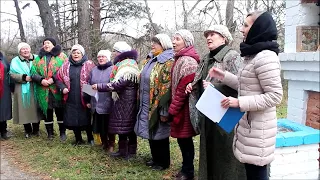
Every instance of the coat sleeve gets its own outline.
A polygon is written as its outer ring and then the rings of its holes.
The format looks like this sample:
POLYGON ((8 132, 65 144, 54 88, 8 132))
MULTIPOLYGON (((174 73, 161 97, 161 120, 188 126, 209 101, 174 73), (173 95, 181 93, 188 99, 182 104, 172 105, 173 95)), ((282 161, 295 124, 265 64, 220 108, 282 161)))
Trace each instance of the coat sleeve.
POLYGON ((33 81, 39 84, 41 84, 41 82, 44 78, 44 77, 38 74, 35 74, 31 76, 32 80, 33 81))
POLYGON ((56 74, 53 79, 54 79, 54 81, 58 89, 62 92, 64 88, 67 88, 67 86, 60 80, 58 76, 59 76, 59 73, 56 73, 56 74))
POLYGON ((120 91, 124 89, 130 82, 129 80, 125 80, 122 78, 119 79, 119 80, 115 82, 105 83, 101 83, 97 84, 98 88, 97 86, 99 92, 117 91, 120 91))
POLYGON ((255 72, 257 76, 259 83, 265 93, 259 95, 245 96, 239 96, 239 104, 241 111, 256 111, 263 110, 269 108, 274 107, 278 104, 281 103, 283 92, 280 73, 280 64, 278 56, 275 54, 271 55, 266 55, 256 60, 254 66, 255 72))
POLYGON ((196 73, 192 73, 192 74, 186 76, 181 79, 176 89, 175 95, 173 98, 169 107, 169 113, 172 115, 176 115, 180 112, 183 107, 184 103, 186 103, 188 96, 189 95, 185 93, 186 86, 193 81, 195 74, 196 73))
POLYGON ((238 77, 235 75, 227 71, 225 71, 225 76, 223 80, 221 82, 226 85, 232 88, 233 89, 238 90, 238 77))
POLYGON ((22 83, 20 84, 25 83, 26 83, 26 80, 25 82, 23 76, 24 78, 24 74, 22 74, 10 73, 10 77, 17 83, 22 83))

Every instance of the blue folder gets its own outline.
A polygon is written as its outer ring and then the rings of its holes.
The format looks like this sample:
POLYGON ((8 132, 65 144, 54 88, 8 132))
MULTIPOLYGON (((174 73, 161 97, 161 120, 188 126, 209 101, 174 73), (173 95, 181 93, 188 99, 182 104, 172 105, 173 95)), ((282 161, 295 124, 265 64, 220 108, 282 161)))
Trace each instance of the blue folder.
POLYGON ((235 126, 240 120, 244 114, 244 112, 242 112, 241 113, 240 108, 235 108, 229 107, 227 111, 222 118, 218 124, 218 125, 228 133, 229 133, 233 130, 235 126))

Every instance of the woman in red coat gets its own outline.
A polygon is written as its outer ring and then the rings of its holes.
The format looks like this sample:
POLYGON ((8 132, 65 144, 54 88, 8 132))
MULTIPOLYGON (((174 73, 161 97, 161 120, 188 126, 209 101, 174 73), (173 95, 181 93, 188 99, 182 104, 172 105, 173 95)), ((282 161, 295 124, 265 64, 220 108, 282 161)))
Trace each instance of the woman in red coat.
POLYGON ((188 84, 193 81, 198 64, 200 60, 199 56, 196 51, 193 45, 194 41, 194 37, 190 31, 183 29, 176 32, 174 36, 172 41, 175 54, 175 62, 171 71, 172 83, 172 92, 171 96, 172 100, 169 108, 169 112, 173 119, 173 121, 171 124, 171 136, 177 139, 183 158, 182 167, 181 171, 176 175, 176 179, 187 180, 194 178, 194 167, 193 163, 194 157, 194 148, 193 141, 192 137, 196 135, 194 129, 190 120, 189 109, 188 94, 185 93, 185 89, 188 84))

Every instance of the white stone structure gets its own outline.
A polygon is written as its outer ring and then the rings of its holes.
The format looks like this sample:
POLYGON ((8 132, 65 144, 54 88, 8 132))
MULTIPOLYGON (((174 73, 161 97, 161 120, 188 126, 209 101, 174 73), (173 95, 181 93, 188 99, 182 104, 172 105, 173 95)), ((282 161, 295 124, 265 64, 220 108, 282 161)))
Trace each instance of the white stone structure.
POLYGON ((270 168, 270 180, 294 180, 292 179, 317 180, 319 177, 319 161, 316 159, 320 156, 318 151, 319 145, 317 144, 312 144, 308 145, 302 145, 298 146, 286 147, 277 148, 275 152, 275 160, 271 163, 270 168))
POLYGON ((313 52, 296 52, 297 40, 297 26, 318 26, 319 18, 319 7, 314 3, 307 3, 301 4, 301 0, 286 0, 285 32, 285 41, 284 52, 279 55, 281 62, 281 66, 284 73, 284 78, 288 80, 288 107, 287 118, 304 125, 306 121, 306 114, 308 95, 307 91, 313 91, 320 92, 319 76, 320 78, 319 70, 320 66, 319 61, 319 51, 313 52))

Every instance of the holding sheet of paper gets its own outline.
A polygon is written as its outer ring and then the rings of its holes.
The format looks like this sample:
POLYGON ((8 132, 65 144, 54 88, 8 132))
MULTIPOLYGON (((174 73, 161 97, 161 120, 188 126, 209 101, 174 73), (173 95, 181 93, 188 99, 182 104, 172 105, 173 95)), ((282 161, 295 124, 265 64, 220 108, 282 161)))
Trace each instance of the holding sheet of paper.
POLYGON ((241 112, 239 108, 223 108, 221 105, 221 101, 226 97, 216 89, 214 87, 211 83, 205 90, 204 92, 198 101, 196 105, 197 109, 211 120, 214 122, 218 123, 220 127, 224 129, 227 133, 231 132, 234 127, 239 121, 243 115, 244 113, 245 112, 241 112))
POLYGON ((91 96, 96 98, 96 101, 98 101, 98 91, 93 89, 92 90, 92 86, 88 84, 84 84, 82 89, 82 93, 83 92, 91 96))

